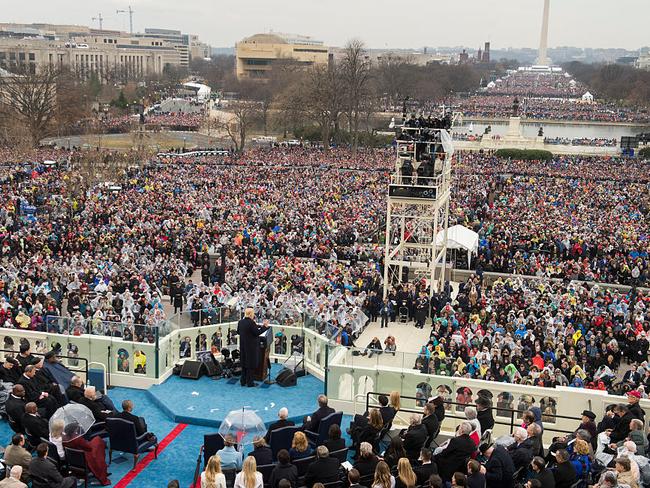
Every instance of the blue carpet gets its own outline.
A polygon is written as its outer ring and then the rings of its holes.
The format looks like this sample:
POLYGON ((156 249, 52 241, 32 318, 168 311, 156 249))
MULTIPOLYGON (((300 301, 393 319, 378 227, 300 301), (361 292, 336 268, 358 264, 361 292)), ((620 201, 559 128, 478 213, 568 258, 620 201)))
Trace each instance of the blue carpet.
MULTIPOLYGON (((234 381, 222 379, 214 380, 205 376, 198 380, 184 379, 177 376, 170 377, 164 384, 152 386, 147 392, 153 402, 175 422, 218 428, 225 416, 231 411, 247 407, 253 409, 267 425, 277 420, 277 411, 282 407, 289 407, 289 418, 301 424, 303 417, 312 413, 315 409, 317 396, 323 392, 324 388, 323 382, 310 375, 299 378, 297 386, 285 388, 276 384, 263 388, 241 388, 238 379, 234 381)), ((282 366, 278 364, 272 364, 272 376, 276 376, 282 366)))

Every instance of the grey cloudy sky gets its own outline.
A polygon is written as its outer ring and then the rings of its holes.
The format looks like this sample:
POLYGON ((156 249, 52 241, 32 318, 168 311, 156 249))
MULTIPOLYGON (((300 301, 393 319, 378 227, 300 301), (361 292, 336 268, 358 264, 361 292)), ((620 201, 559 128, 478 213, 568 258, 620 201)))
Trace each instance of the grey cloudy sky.
MULTIPOLYGON (((357 37, 373 48, 467 45, 475 48, 488 39, 496 49, 511 47, 537 47, 541 23, 543 0, 214 0, 0 0, 3 22, 42 22, 98 25, 90 19, 100 12, 104 15, 104 28, 128 30, 128 15, 117 15, 115 10, 130 5, 134 8, 134 28, 141 31, 146 27, 173 28, 196 34, 213 46, 231 46, 241 38, 254 33, 272 30, 315 36, 329 45, 343 45, 348 38, 357 37)), ((621 47, 633 49, 650 44, 646 20, 650 19, 650 0, 551 0, 551 15, 549 41, 551 47, 569 45, 584 47, 621 47)))

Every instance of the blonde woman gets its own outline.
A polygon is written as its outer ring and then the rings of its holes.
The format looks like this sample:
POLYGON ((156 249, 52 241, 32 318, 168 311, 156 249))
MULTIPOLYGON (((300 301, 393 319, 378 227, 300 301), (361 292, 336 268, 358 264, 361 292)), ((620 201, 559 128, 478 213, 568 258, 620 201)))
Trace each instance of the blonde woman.
POLYGON ((390 474, 390 469, 387 463, 381 460, 377 465, 375 471, 373 483, 371 488, 395 488, 395 480, 394 476, 390 474))
POLYGON ((400 410, 401 404, 401 399, 400 392, 398 391, 392 391, 390 394, 389 399, 389 403, 390 405, 396 412, 400 410))
POLYGON ((292 461, 298 459, 305 458, 313 455, 313 450, 310 446, 308 440, 306 436, 303 432, 298 431, 294 435, 292 442, 291 448, 289 451, 290 457, 292 461))
POLYGON ((408 459, 404 457, 399 459, 397 467, 398 476, 396 480, 396 488, 414 488, 417 482, 417 478, 414 472, 408 459))
POLYGON ((56 446, 58 455, 60 459, 64 459, 64 451, 62 442, 63 442, 62 438, 64 426, 64 419, 57 419, 52 422, 52 424, 50 428, 49 441, 56 446))
POLYGON ((209 458, 205 469, 201 474, 201 487, 210 488, 226 488, 226 481, 225 476, 222 472, 221 467, 221 457, 215 454, 209 458))
POLYGON ((263 478, 261 473, 257 471, 257 464, 255 460, 252 456, 248 456, 243 463, 242 471, 235 476, 234 488, 263 488, 263 478))

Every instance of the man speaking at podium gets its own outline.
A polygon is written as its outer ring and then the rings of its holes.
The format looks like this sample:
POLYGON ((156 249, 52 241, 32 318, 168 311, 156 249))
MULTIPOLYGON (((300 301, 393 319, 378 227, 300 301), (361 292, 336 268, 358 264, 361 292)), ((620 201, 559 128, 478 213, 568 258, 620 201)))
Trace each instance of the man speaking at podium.
POLYGON ((260 346, 258 337, 267 330, 268 325, 266 324, 260 328, 254 321, 254 309, 249 307, 245 309, 244 318, 238 322, 237 331, 240 338, 239 344, 240 346, 240 359, 242 370, 240 381, 241 386, 254 387, 255 385, 253 376, 255 370, 259 365, 260 356, 259 351, 260 346))

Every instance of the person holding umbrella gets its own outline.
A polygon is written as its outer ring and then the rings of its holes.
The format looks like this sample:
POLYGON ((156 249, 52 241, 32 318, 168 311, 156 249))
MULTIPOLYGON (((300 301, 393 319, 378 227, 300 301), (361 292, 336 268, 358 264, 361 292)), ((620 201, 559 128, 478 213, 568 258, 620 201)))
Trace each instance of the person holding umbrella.
POLYGON ((240 381, 241 386, 254 387, 253 372, 259 365, 259 336, 268 329, 268 324, 265 324, 261 327, 256 324, 254 320, 254 309, 249 307, 245 309, 244 316, 238 323, 237 332, 240 337, 240 359, 242 370, 240 381))

